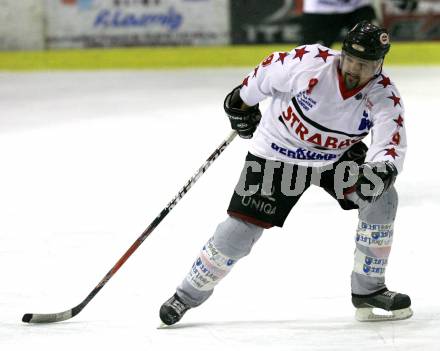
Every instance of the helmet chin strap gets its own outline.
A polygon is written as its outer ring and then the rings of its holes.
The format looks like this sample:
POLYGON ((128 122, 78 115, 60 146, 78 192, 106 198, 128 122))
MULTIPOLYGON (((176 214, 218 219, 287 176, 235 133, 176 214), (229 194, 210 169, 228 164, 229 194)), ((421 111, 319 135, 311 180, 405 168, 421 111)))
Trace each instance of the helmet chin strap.
POLYGON ((378 78, 381 74, 383 69, 383 61, 382 63, 378 69, 377 73, 374 74, 370 80, 378 78))
POLYGON ((341 55, 339 57, 339 65, 338 63, 339 70, 342 70, 342 56, 343 52, 341 52, 341 55))
POLYGON ((382 72, 383 68, 383 60, 382 63, 379 68, 378 71, 374 76, 374 78, 376 78, 380 76, 382 72))

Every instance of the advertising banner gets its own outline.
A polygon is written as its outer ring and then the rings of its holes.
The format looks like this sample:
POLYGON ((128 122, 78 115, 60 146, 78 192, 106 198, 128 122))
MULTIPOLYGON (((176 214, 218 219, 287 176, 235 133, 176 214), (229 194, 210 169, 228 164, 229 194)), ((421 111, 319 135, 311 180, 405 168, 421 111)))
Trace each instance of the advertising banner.
POLYGON ((302 9, 302 2, 298 0, 272 0, 268 1, 252 0, 243 0, 237 1, 231 0, 231 16, 232 42, 235 44, 277 43, 294 43, 298 41, 300 28, 299 24, 299 20, 302 9))
POLYGON ((229 0, 46 0, 47 26, 47 47, 52 48, 75 47, 104 47, 127 46, 160 45, 218 45, 229 44, 229 0))

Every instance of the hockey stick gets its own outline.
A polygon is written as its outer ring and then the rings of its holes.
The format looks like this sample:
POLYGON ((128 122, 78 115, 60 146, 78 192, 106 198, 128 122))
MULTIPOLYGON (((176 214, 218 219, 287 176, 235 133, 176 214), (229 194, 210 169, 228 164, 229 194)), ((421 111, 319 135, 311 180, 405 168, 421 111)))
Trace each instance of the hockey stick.
POLYGON ((63 321, 71 318, 80 313, 83 309, 105 285, 119 269, 168 214, 195 183, 206 171, 210 166, 233 140, 237 134, 234 130, 229 135, 220 145, 208 158, 205 162, 187 182, 174 198, 171 201, 160 213, 130 247, 98 284, 81 303, 74 307, 63 312, 50 314, 36 314, 28 313, 23 315, 22 320, 23 322, 32 323, 50 323, 63 321))

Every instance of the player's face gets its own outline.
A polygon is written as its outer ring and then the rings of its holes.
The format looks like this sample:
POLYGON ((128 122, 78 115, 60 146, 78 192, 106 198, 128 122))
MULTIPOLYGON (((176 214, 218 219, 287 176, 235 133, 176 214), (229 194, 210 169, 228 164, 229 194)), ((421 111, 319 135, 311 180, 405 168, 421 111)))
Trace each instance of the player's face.
POLYGON ((375 60, 376 61, 362 59, 348 54, 345 52, 343 52, 341 58, 341 71, 344 81, 346 88, 353 89, 369 81, 374 75, 378 73, 381 66, 383 62, 383 59, 375 60))

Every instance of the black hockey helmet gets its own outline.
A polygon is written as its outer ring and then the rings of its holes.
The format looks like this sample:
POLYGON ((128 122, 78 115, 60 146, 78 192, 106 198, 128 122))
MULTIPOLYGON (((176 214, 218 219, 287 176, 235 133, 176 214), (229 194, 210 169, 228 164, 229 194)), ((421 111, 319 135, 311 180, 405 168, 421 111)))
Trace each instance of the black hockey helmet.
POLYGON ((361 21, 352 28, 347 34, 343 42, 342 50, 347 53, 353 56, 368 60, 378 60, 384 58, 390 49, 390 44, 389 35, 386 29, 372 24, 367 21, 361 21))

